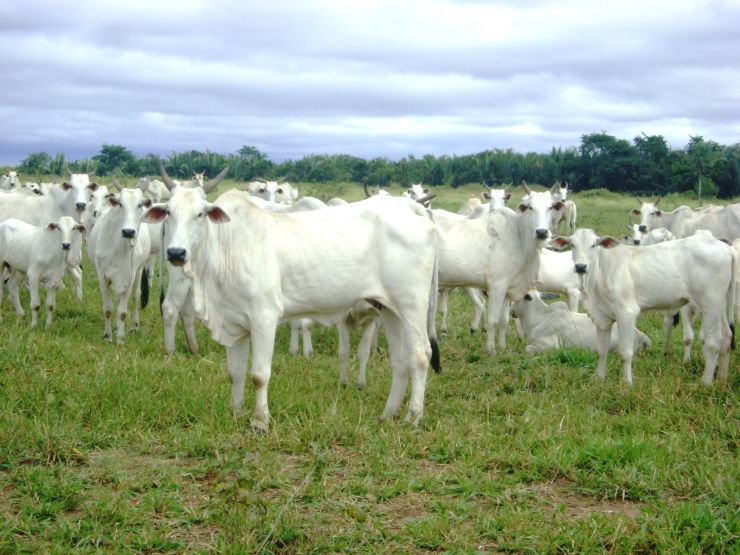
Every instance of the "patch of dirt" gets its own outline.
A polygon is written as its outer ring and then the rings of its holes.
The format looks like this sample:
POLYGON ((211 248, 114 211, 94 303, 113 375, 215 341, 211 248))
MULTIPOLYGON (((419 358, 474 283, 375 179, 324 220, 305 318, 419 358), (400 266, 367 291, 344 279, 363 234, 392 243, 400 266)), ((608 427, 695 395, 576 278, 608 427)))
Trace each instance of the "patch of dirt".
POLYGON ((428 510, 428 496, 421 493, 409 493, 411 494, 394 497, 377 505, 377 511, 386 516, 385 520, 391 529, 401 529, 406 522, 430 515, 431 514, 428 510))
POLYGON ((605 499, 599 499, 572 491, 571 486, 565 481, 536 484, 532 484, 531 489, 540 499, 556 508, 564 506, 566 515, 576 519, 588 517, 595 513, 611 515, 624 515, 634 519, 641 514, 642 503, 627 500, 605 499))

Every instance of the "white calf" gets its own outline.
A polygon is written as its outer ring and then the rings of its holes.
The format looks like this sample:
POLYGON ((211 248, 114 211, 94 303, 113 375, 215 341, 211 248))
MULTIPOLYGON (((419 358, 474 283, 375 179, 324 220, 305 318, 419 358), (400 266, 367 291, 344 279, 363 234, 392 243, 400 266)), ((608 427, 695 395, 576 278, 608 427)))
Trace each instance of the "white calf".
MULTIPOLYGON (((50 327, 55 306, 55 296, 67 266, 76 266, 80 263, 81 253, 82 235, 85 231, 84 226, 76 222, 71 217, 65 216, 58 221, 40 228, 13 218, 0 223, 0 268, 4 265, 10 267, 13 274, 8 285, 13 303, 18 315, 23 316, 23 310, 20 303, 18 289, 19 282, 25 277, 29 285, 31 299, 30 303, 32 315, 31 327, 36 327, 40 308, 39 286, 43 282, 47 291, 46 303, 47 307, 46 326, 50 327)), ((0 302, 2 299, 2 287, 0 287, 0 302)))

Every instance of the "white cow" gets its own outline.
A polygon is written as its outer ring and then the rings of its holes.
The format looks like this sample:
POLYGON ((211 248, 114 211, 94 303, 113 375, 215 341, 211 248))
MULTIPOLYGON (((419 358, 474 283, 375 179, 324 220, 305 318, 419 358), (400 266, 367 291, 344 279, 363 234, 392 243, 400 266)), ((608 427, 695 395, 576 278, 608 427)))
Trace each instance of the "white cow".
POLYGON ((557 252, 547 249, 542 249, 540 253, 540 264, 535 287, 540 291, 555 292, 567 295, 569 309, 573 312, 578 312, 581 295, 579 277, 574 273, 572 258, 568 252, 557 252))
POLYGON ((477 219, 461 219, 444 226, 439 251, 439 279, 442 287, 472 287, 486 291, 488 295, 487 310, 487 337, 486 348, 491 353, 495 352, 495 338, 497 325, 501 324, 502 333, 498 337, 499 348, 505 348, 505 327, 504 322, 508 321, 509 308, 506 300, 516 300, 524 296, 536 281, 540 262, 539 254, 543 243, 548 237, 551 211, 560 207, 557 203, 553 203, 549 192, 534 192, 524 183, 525 196, 516 213, 507 208, 502 208, 477 219))
POLYGON ((637 248, 631 248, 621 245, 611 237, 598 237, 591 229, 579 229, 570 237, 555 237, 552 243, 560 248, 571 244, 575 270, 582 275, 589 315, 597 326, 599 360, 596 374, 605 379, 610 330, 615 321, 619 330, 619 352, 623 362, 624 380, 631 385, 635 322, 642 311, 654 309, 676 309, 690 302, 697 306, 703 317, 702 331, 704 340, 705 369, 702 380, 708 384, 712 383, 715 369, 719 361, 718 379, 726 382, 729 362, 729 352, 732 335, 729 323, 733 321, 732 310, 735 294, 732 251, 728 246, 707 233, 701 233, 688 238, 637 248))
POLYGON ((559 230, 565 222, 566 234, 570 233, 576 228, 577 208, 574 202, 567 198, 569 190, 567 181, 564 186, 560 182, 556 182, 553 186, 550 191, 553 197, 553 202, 562 202, 562 208, 553 212, 552 225, 551 230, 559 230))
POLYGON ((18 176, 18 172, 14 171, 8 171, 7 173, 0 176, 0 190, 12 190, 20 188, 21 184, 18 176))
MULTIPOLYGON (((593 351, 597 351, 597 328, 587 315, 575 313, 563 302, 556 302, 549 305, 543 302, 537 290, 530 290, 522 299, 513 303, 513 315, 520 319, 524 333, 528 343, 525 349, 526 353, 537 353, 562 347, 567 348, 577 347, 593 351)), ((650 338, 639 330, 635 330, 633 350, 637 352, 651 346, 650 338)), ((615 350, 618 345, 618 335, 616 327, 612 327, 609 345, 609 350, 615 350)))
POLYGON ((640 230, 644 233, 661 226, 666 228, 679 238, 683 238, 693 235, 696 230, 703 229, 710 231, 715 237, 729 241, 740 238, 740 204, 734 204, 723 207, 709 206, 694 210, 686 206, 681 206, 669 212, 661 210, 658 205, 660 199, 656 198, 653 202, 641 202, 640 210, 632 209, 631 215, 640 216, 640 230))
POLYGON ((151 199, 155 203, 161 202, 170 198, 170 194, 169 191, 163 182, 146 176, 138 179, 136 186, 144 192, 146 197, 151 199))
POLYGON ((270 202, 291 205, 298 199, 299 191, 286 182, 268 181, 262 179, 248 183, 247 190, 252 196, 258 197, 270 202))
MULTIPOLYGON (((50 223, 41 228, 16 219, 10 219, 0 223, 0 267, 8 265, 13 273, 8 285, 14 306, 19 317, 24 314, 20 303, 18 288, 20 281, 25 278, 30 288, 31 327, 37 326, 40 303, 39 286, 43 283, 46 289, 46 327, 50 327, 55 306, 56 289, 60 286, 66 267, 80 265, 82 239, 85 229, 84 225, 75 222, 71 217, 63 216, 59 221, 50 223)), ((0 287, 0 302, 2 299, 2 287, 0 287)))
POLYGON ((118 306, 116 314, 117 329, 116 340, 119 344, 124 341, 129 298, 133 295, 134 300, 133 317, 133 329, 139 329, 139 300, 143 309, 148 301, 148 279, 142 277, 150 250, 150 240, 148 227, 140 224, 144 211, 153 204, 150 199, 146 199, 141 189, 123 189, 118 195, 108 196, 108 202, 111 207, 100 215, 90 234, 87 246, 88 254, 97 271, 105 318, 104 338, 109 341, 113 339, 111 321, 113 306, 110 290, 118 297, 118 306))
POLYGON ((207 324, 214 339, 227 347, 227 367, 232 380, 232 404, 238 411, 242 406, 250 343, 253 351, 251 377, 257 393, 252 426, 266 432, 270 416, 267 397, 276 327, 282 321, 303 317, 317 318, 347 310, 360 300, 366 300, 380 309, 388 338, 393 378, 383 417, 394 417, 399 413, 411 370, 412 391, 406 420, 416 425, 422 417, 426 377, 430 356, 435 369, 440 368, 433 327, 436 290, 436 227, 421 206, 406 199, 373 199, 325 210, 287 214, 266 213, 238 191, 229 191, 211 204, 195 191, 177 188, 167 204, 154 206, 146 214, 147 221, 166 220, 172 236, 167 249, 168 261, 181 266, 193 279, 195 307, 207 324))

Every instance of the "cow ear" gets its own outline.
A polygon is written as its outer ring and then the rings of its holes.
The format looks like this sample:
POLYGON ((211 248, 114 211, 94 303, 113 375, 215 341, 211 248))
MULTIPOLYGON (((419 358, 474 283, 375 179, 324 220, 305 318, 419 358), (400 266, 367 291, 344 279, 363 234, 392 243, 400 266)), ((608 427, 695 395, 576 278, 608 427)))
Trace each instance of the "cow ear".
POLYGON ((571 241, 568 237, 556 236, 550 240, 550 245, 553 247, 561 250, 566 248, 571 245, 571 241))
POLYGON ((65 191, 67 191, 71 189, 73 187, 67 182, 63 182, 61 186, 65 191))
POLYGON ((426 195, 430 194, 430 190, 428 188, 424 188, 426 189, 423 189, 423 193, 426 195))
POLYGON ((150 208, 152 206, 152 202, 150 198, 149 200, 148 198, 142 201, 142 206, 146 208, 150 208))
POLYGON ((518 211, 524 213, 522 212, 526 212, 530 207, 529 205, 522 203, 517 208, 518 211))
POLYGON ((557 201, 559 202, 553 204, 552 207, 552 209, 556 210, 560 210, 563 208, 564 204, 560 201, 557 201))
POLYGON ((509 192, 505 194, 504 199, 505 200, 509 200, 511 197, 511 193, 509 192))
POLYGON ((59 229, 59 225, 57 223, 53 223, 53 222, 48 224, 47 228, 49 231, 53 231, 59 229))
POLYGON ((616 246, 620 243, 617 240, 612 237, 608 236, 600 238, 597 242, 597 245, 601 246, 605 248, 611 248, 616 246))
POLYGON ((524 295, 524 300, 529 301, 531 301, 533 299, 531 295, 528 293, 524 295))
POLYGON ((112 206, 117 206, 121 205, 116 195, 111 195, 107 197, 108 203, 112 206))
POLYGON ((637 209, 632 209, 630 213, 634 216, 639 216, 641 214, 639 210, 637 209))
POLYGON ((211 205, 206 209, 206 213, 210 221, 214 223, 222 223, 229 222, 230 218, 227 213, 218 206, 211 205))
POLYGON ((147 223, 158 223, 164 221, 168 214, 167 208, 165 204, 155 204, 145 212, 142 218, 142 222, 147 223))
POLYGON ((86 231, 86 227, 82 224, 76 224, 78 225, 74 226, 74 229, 78 231, 82 234, 84 234, 86 231))
POLYGON ((656 210, 655 215, 659 217, 663 214, 662 213, 660 210, 656 210))
POLYGON ((485 192, 481 192, 481 196, 483 199, 489 201, 491 197, 489 193, 485 192))
POLYGON ((95 191, 99 188, 99 185, 95 182, 93 182, 89 184, 88 187, 90 190, 95 191))

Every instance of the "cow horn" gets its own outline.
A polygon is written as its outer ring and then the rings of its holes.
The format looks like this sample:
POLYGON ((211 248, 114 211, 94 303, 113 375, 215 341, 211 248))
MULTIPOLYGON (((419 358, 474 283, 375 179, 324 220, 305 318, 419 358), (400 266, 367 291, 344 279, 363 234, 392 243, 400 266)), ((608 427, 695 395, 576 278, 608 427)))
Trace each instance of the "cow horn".
POLYGON ((433 199, 434 199, 437 195, 433 193, 420 198, 422 199, 417 199, 417 202, 422 205, 426 207, 431 201, 433 199))
POLYGON ((525 180, 522 181, 522 186, 524 190, 525 194, 529 195, 532 192, 530 188, 525 180))
POLYGON ((639 196, 635 195, 635 197, 638 201, 641 204, 645 203, 644 202, 639 196))
POLYGON ((67 164, 65 167, 65 168, 66 173, 67 171, 68 177, 70 177, 74 174, 73 173, 67 164))
POLYGON ((118 189, 119 193, 123 188, 114 175, 112 178, 112 186, 118 189))
POLYGON ((661 198, 659 195, 657 197, 656 195, 654 202, 652 203, 656 206, 657 206, 661 198))
POLYGON ((203 187, 203 189, 206 194, 209 193, 216 188, 216 187, 225 177, 228 172, 229 168, 227 165, 217 176, 207 182, 203 187))
POLYGON ((560 187, 560 181, 558 181, 554 183, 550 190, 551 194, 554 194, 558 192, 560 187))
POLYGON ((168 190, 168 191, 172 191, 176 186, 176 185, 167 173, 160 158, 158 165, 159 165, 159 173, 168 190))
POLYGON ((372 196, 368 190, 368 187, 366 182, 362 184, 364 185, 363 186, 366 198, 370 198, 372 196))

